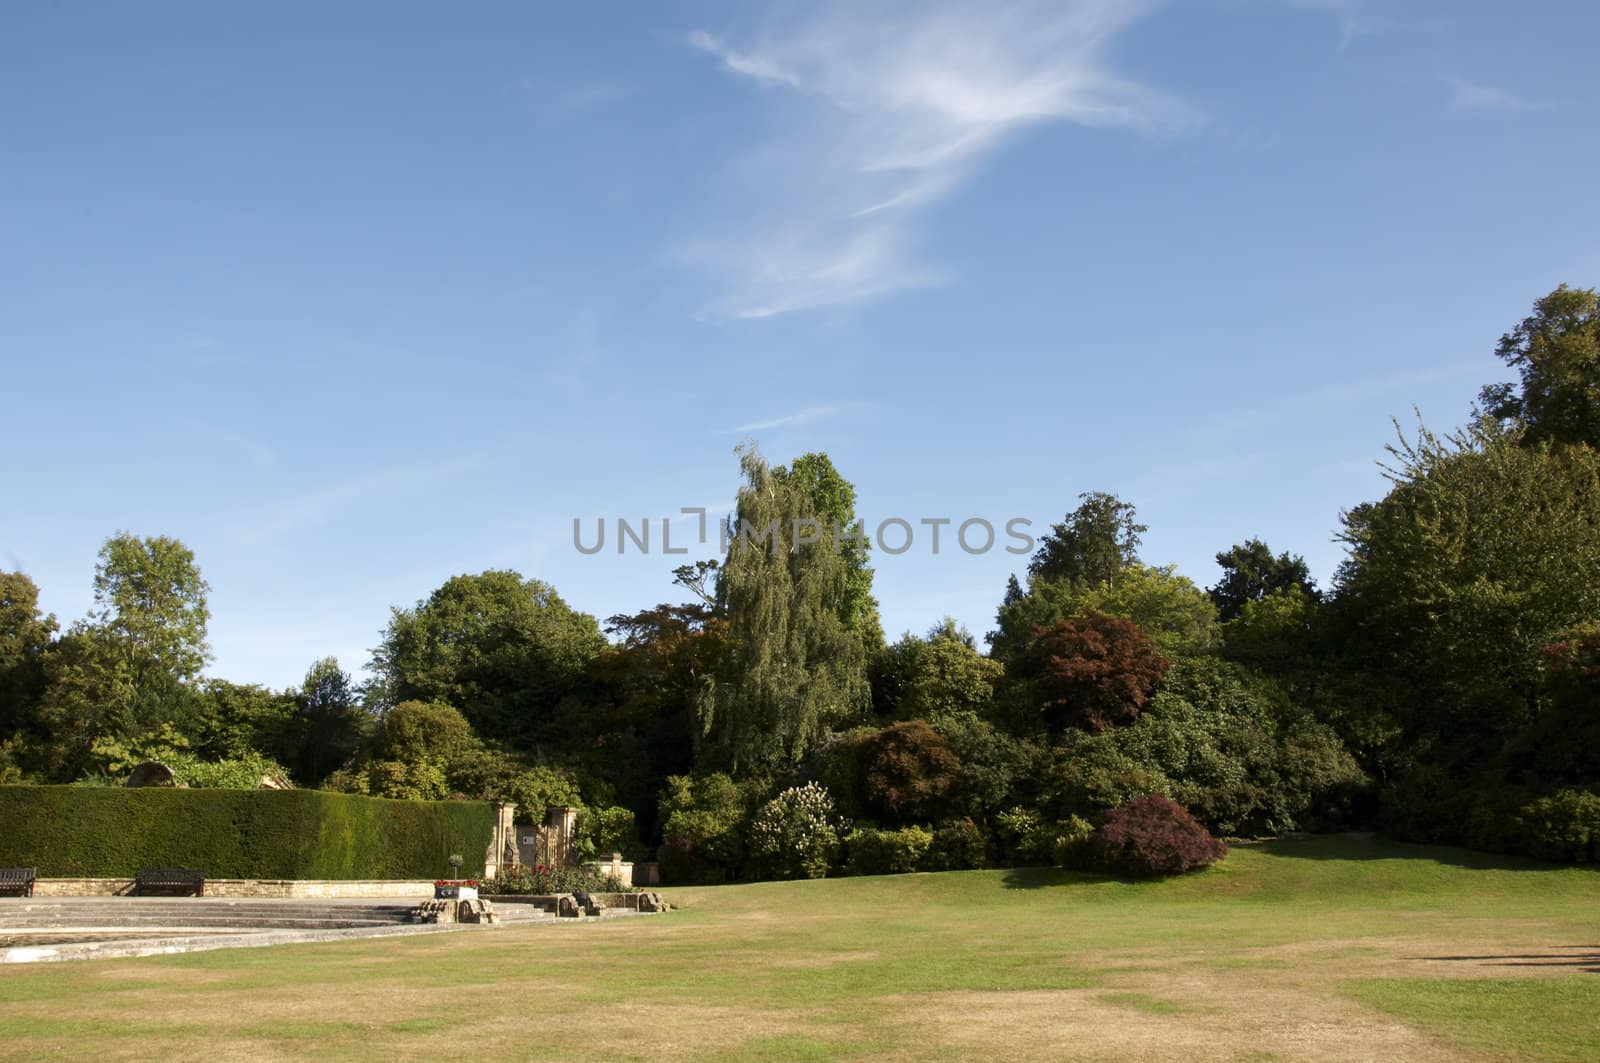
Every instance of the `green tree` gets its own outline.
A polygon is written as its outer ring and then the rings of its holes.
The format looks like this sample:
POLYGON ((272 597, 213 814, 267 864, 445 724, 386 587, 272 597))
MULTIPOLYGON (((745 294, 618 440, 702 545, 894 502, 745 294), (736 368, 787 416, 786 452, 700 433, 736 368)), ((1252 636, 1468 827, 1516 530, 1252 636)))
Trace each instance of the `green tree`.
POLYGON ((931 630, 926 638, 924 651, 920 656, 918 670, 909 687, 903 708, 911 717, 936 721, 955 714, 968 712, 981 714, 987 711, 997 683, 1003 674, 1003 665, 978 652, 973 635, 950 618, 946 618, 941 625, 931 630))
POLYGON ((210 655, 206 640, 208 588, 189 549, 175 539, 115 535, 100 551, 94 582, 94 606, 87 620, 78 622, 53 646, 45 661, 46 687, 38 713, 49 736, 51 771, 57 778, 71 778, 95 765, 95 742, 130 740, 163 725, 171 726, 186 737, 196 729, 200 706, 195 682, 210 655))
POLYGON ((882 645, 883 638, 876 600, 871 593, 873 574, 869 559, 870 541, 863 527, 859 535, 848 534, 858 523, 855 486, 842 476, 825 453, 811 452, 796 458, 787 468, 779 467, 772 474, 797 492, 806 510, 832 537, 837 529, 835 546, 844 560, 845 574, 838 605, 840 618, 848 629, 859 632, 869 648, 882 645))
POLYGON ((702 748, 709 761, 745 771, 800 762, 832 726, 860 717, 869 705, 870 689, 866 674, 867 646, 862 631, 846 626, 843 607, 850 593, 850 570, 830 528, 814 528, 816 541, 794 533, 802 521, 815 520, 810 492, 780 470, 772 470, 755 449, 741 451, 741 468, 745 478, 732 519, 734 534, 718 582, 718 600, 731 632, 727 668, 701 699, 702 748))
POLYGON ((292 695, 296 712, 287 738, 293 754, 288 758, 297 778, 307 785, 316 785, 345 764, 356 754, 367 728, 368 718, 360 706, 359 695, 352 677, 341 668, 336 658, 328 657, 313 662, 299 688, 292 695))
POLYGON ((1029 564, 1029 579, 1080 582, 1093 586, 1113 584, 1125 569, 1136 562, 1142 534, 1149 529, 1137 522, 1135 507, 1108 493, 1093 492, 1080 494, 1081 504, 1041 539, 1041 545, 1029 564))
POLYGON ((170 684, 196 680, 211 656, 207 640, 209 585, 203 580, 192 551, 177 540, 166 537, 142 538, 121 532, 107 541, 101 550, 94 580, 95 606, 90 620, 107 633, 123 660, 133 685, 141 691, 170 684))
POLYGON ((1039 579, 1032 582, 1026 594, 1003 603, 997 614, 997 630, 990 634, 991 655, 1011 668, 1025 656, 1039 630, 1049 628, 1060 621, 1092 611, 1133 621, 1167 654, 1207 651, 1219 640, 1216 608, 1208 595, 1172 566, 1151 566, 1135 563, 1125 569, 1114 583, 1091 584, 1081 581, 1039 579))
POLYGON ((1600 448, 1600 291, 1562 286, 1535 302, 1533 314, 1501 339, 1495 354, 1520 375, 1518 384, 1503 383, 1484 388, 1480 397, 1480 406, 1495 419, 1520 421, 1526 428, 1524 440, 1528 446, 1546 442, 1584 444, 1600 448))
POLYGON ((1519 432, 1483 422, 1443 438, 1421 428, 1416 439, 1391 448, 1391 490, 1384 499, 1346 512, 1342 535, 1350 554, 1337 573, 1334 615, 1342 651, 1356 668, 1387 677, 1408 690, 1409 713, 1401 722, 1413 744, 1437 763, 1483 766, 1508 736, 1526 725, 1537 711, 1546 648, 1575 627, 1600 616, 1600 458, 1590 449, 1543 443, 1525 446, 1519 432))
POLYGON ((508 570, 494 570, 475 575, 456 575, 411 609, 395 609, 380 646, 374 651, 372 667, 379 678, 378 698, 389 705, 408 700, 441 701, 458 707, 481 736, 526 745, 561 739, 561 701, 582 692, 587 666, 606 644, 595 617, 571 609, 552 586, 508 570))
POLYGON ((1248 603, 1257 602, 1272 593, 1297 589, 1314 601, 1319 595, 1303 557, 1285 552, 1277 555, 1260 539, 1253 538, 1216 555, 1216 561, 1223 571, 1222 578, 1207 591, 1217 606, 1221 619, 1225 622, 1237 618, 1248 603))
POLYGON ((45 683, 44 659, 58 628, 55 616, 42 614, 38 607, 38 587, 25 574, 0 571, 0 741, 33 724, 35 711, 45 683))

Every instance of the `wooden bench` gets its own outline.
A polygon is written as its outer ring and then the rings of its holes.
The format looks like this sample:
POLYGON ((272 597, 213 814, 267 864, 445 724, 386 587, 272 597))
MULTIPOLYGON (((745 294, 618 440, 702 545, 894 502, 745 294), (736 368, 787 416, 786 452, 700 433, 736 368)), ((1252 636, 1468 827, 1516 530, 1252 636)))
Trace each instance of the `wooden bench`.
POLYGON ((37 878, 36 868, 0 868, 0 895, 32 896, 37 878))
POLYGON ((138 895, 184 895, 203 896, 205 877, 204 870, 160 868, 145 868, 139 870, 135 880, 134 892, 138 895))

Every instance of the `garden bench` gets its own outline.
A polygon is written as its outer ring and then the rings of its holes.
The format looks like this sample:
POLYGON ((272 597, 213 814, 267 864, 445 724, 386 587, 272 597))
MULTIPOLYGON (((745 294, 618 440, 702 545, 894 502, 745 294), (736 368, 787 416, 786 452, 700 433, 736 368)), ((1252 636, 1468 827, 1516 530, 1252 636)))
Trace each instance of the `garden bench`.
POLYGON ((37 877, 36 868, 0 868, 0 895, 7 894, 28 897, 32 897, 37 877))
POLYGON ((135 880, 135 893, 140 895, 167 894, 203 896, 205 876, 204 870, 160 868, 144 868, 139 871, 135 880))

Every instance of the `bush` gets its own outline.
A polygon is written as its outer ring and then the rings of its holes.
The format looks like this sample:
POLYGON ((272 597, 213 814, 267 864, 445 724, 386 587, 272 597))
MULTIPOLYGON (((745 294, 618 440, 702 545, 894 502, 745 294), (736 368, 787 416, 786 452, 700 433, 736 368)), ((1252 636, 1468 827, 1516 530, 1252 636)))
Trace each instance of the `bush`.
POLYGON ((822 878, 838 856, 839 832, 833 801, 827 790, 815 782, 783 791, 765 805, 752 822, 750 833, 751 854, 762 872, 780 878, 822 878))
POLYGON ((0 866, 36 866, 43 876, 131 877, 140 867, 190 867, 218 878, 314 879, 432 879, 449 872, 447 857, 456 852, 467 858, 461 875, 480 875, 493 828, 494 812, 486 803, 396 801, 305 790, 182 789, 61 786, 0 786, 0 866))
POLYGON ((483 893, 513 895, 544 895, 579 892, 628 892, 634 888, 630 885, 625 885, 612 875, 603 875, 584 867, 556 867, 519 865, 511 868, 502 869, 498 877, 485 883, 483 893))
POLYGON ((1227 846, 1213 837, 1182 807, 1169 799, 1155 795, 1146 795, 1110 812, 1089 841, 1096 863, 1112 872, 1136 876, 1174 875, 1203 868, 1226 856, 1227 846))
POLYGON ((1591 792, 1568 789, 1530 803, 1523 808, 1517 817, 1522 833, 1523 848, 1529 855, 1546 860, 1585 863, 1600 862, 1600 795, 1591 792))
POLYGON ((579 812, 575 833, 577 850, 585 858, 608 855, 613 852, 627 855, 631 859, 639 850, 638 833, 634 813, 628 808, 616 806, 593 809, 584 809, 579 812))
POLYGON ((873 809, 893 819, 929 816, 954 787, 961 771, 961 764, 945 740, 924 721, 914 720, 894 724, 877 733, 868 741, 864 759, 864 794, 873 809))
POLYGON ((933 844, 935 835, 922 827, 909 827, 896 830, 883 830, 867 827, 855 830, 845 839, 848 856, 847 869, 849 873, 859 875, 893 874, 910 872, 919 869, 933 844))
POLYGON ((928 869, 936 871, 978 869, 987 866, 987 840, 983 831, 968 817, 937 829, 933 834, 933 840, 927 858, 928 869))
POLYGON ((1087 845, 1094 827, 1086 820, 1073 815, 1063 820, 1045 820, 1037 812, 1018 806, 996 816, 996 834, 1002 860, 1012 865, 1035 866, 1085 866, 1088 862, 1087 845))
POLYGON ((658 855, 664 881, 678 884, 726 881, 740 870, 744 856, 744 828, 748 818, 746 794, 725 774, 717 773, 706 776, 670 776, 660 805, 663 839, 658 855))

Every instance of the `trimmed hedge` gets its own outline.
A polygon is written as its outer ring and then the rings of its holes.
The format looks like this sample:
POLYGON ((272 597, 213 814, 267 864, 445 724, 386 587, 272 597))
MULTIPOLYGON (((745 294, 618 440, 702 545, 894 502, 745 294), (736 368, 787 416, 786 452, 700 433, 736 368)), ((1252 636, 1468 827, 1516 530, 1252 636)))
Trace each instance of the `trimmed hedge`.
POLYGON ((392 800, 309 790, 288 791, 57 786, 0 786, 0 866, 36 866, 43 877, 131 877, 140 867, 183 867, 203 869, 212 878, 309 879, 431 879, 450 874, 447 856, 462 855, 461 875, 480 876, 494 825, 494 809, 485 802, 392 800))

